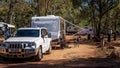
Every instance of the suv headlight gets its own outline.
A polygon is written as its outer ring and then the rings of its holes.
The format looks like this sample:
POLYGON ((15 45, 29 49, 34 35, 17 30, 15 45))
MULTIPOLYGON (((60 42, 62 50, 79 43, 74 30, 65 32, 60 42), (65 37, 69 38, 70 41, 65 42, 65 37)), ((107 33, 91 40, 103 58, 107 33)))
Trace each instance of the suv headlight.
POLYGON ((7 43, 3 43, 2 45, 1 43, 1 47, 6 48, 8 47, 8 44, 7 43))
POLYGON ((25 49, 26 48, 36 48, 36 44, 34 43, 26 43, 25 49))

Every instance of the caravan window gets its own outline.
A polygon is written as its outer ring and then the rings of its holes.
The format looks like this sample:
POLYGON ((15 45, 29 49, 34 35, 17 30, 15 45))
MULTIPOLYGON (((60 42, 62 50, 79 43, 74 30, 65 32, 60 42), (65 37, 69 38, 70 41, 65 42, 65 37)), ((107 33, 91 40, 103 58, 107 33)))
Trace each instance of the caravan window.
POLYGON ((45 27, 49 30, 48 31, 54 32, 58 31, 58 26, 54 24, 50 23, 42 23, 36 26, 39 27, 45 27))
POLYGON ((59 28, 59 24, 58 20, 53 20, 47 19, 49 20, 43 20, 37 21, 32 24, 34 28, 35 27, 46 27, 49 33, 50 32, 58 32, 59 28))
POLYGON ((35 19, 35 21, 40 21, 40 19, 35 19))

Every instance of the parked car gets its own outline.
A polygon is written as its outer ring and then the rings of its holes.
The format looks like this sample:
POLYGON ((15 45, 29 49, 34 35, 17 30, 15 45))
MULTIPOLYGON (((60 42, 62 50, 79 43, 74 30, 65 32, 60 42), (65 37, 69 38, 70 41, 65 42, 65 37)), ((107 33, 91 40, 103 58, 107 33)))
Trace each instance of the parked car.
POLYGON ((3 43, 4 44, 0 46, 0 55, 6 58, 25 58, 34 57, 35 61, 36 59, 37 61, 42 59, 43 55, 43 53, 51 53, 51 48, 52 50, 51 45, 51 36, 48 35, 48 32, 46 28, 42 27, 40 28, 19 28, 16 32, 14 36, 15 37, 11 37, 4 41, 3 43))

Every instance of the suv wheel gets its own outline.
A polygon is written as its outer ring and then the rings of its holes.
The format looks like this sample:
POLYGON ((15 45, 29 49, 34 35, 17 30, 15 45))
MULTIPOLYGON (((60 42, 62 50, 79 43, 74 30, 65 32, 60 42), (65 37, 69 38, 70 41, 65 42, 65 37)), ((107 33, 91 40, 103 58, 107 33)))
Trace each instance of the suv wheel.
POLYGON ((43 55, 42 53, 42 49, 41 46, 38 50, 38 52, 34 59, 36 60, 34 61, 40 61, 41 60, 43 55))

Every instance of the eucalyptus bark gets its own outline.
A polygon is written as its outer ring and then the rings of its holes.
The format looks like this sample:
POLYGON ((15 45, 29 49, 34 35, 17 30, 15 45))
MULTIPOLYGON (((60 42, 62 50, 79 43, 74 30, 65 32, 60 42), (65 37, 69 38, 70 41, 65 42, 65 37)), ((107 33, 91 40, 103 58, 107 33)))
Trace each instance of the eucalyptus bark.
POLYGON ((40 13, 40 7, 41 9, 40 5, 40 1, 42 0, 37 0, 37 11, 36 11, 38 16, 42 15, 40 13))
POLYGON ((14 11, 14 6, 16 2, 16 0, 10 0, 9 10, 8 13, 7 22, 8 24, 12 24, 13 13, 14 11))

